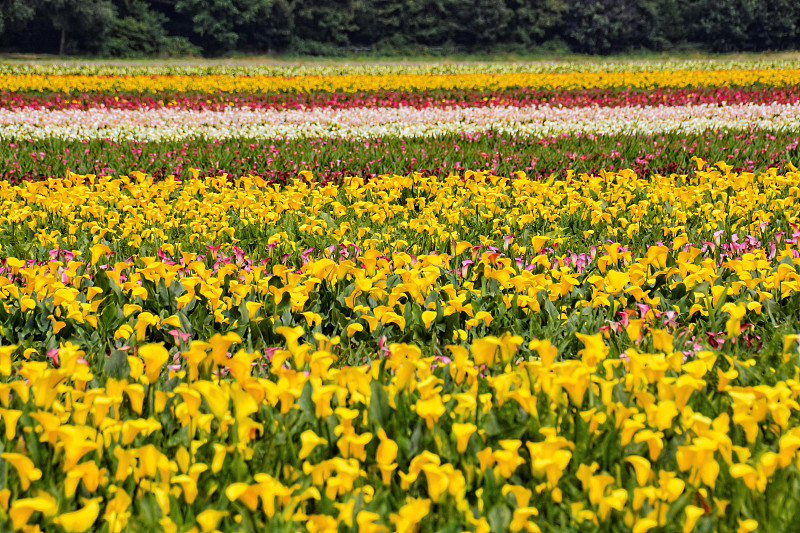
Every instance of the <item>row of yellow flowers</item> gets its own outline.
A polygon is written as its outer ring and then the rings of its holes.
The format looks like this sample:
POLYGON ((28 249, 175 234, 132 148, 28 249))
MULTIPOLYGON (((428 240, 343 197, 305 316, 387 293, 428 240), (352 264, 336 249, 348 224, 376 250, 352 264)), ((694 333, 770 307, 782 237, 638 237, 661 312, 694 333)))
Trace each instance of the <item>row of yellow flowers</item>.
POLYGON ((759 174, 731 172, 732 167, 723 163, 703 169, 705 162, 698 159, 700 170, 690 175, 639 177, 629 170, 577 175, 570 171, 545 181, 529 179, 522 171, 509 178, 471 171, 441 179, 420 174, 407 176, 387 175, 369 181, 356 177, 345 179, 343 185, 317 183, 310 171, 301 172, 296 182, 281 186, 254 176, 156 180, 137 172, 122 177, 77 175, 20 184, 0 183, 0 226, 7 230, 0 238, 7 256, 17 250, 47 258, 43 248, 59 247, 88 257, 91 245, 104 242, 126 257, 145 246, 141 256, 154 255, 160 243, 168 244, 172 253, 207 251, 206 245, 221 244, 229 254, 231 244, 262 252, 278 245, 282 252, 299 252, 320 237, 320 244, 374 249, 386 254, 401 251, 416 255, 437 249, 453 253, 467 237, 474 246, 493 246, 510 256, 528 253, 528 260, 548 243, 570 250, 587 251, 591 244, 610 244, 607 239, 625 246, 637 245, 641 250, 659 240, 681 239, 685 242, 719 241, 718 232, 756 236, 790 232, 797 222, 798 174, 794 168, 782 175, 776 168, 759 174), (643 235, 657 237, 649 242, 643 235))
POLYGON ((185 363, 178 369, 165 368, 172 355, 161 345, 146 344, 127 358, 130 373, 118 380, 93 371, 90 356, 68 342, 59 348, 59 367, 12 356, 13 345, 0 351, 3 483, 0 492, 0 525, 18 531, 240 531, 295 530, 303 524, 308 531, 433 531, 446 524, 470 531, 629 530, 634 532, 706 530, 748 532, 762 524, 770 530, 796 510, 799 455, 797 342, 789 338, 771 384, 745 385, 758 362, 705 350, 689 363, 666 343, 650 354, 628 349, 624 360, 610 357, 601 335, 581 335, 580 359, 561 362, 549 341, 532 342, 529 350, 517 352, 523 338, 509 335, 474 340, 471 347, 447 346, 450 361, 443 365, 411 345, 394 344, 386 358, 369 366, 336 368, 334 350, 339 341, 319 335, 302 343, 303 328, 281 328, 288 349, 274 353, 267 378, 251 375, 252 363, 263 355, 239 350, 231 358, 225 354, 242 340, 233 333, 193 342, 180 354, 185 363), (227 367, 230 378, 218 376, 227 367))
POLYGON ((790 314, 780 305, 798 292, 796 234, 797 173, 732 174, 723 165, 689 176, 654 177, 649 182, 626 171, 616 174, 573 176, 541 182, 518 176, 512 179, 475 173, 438 180, 422 176, 390 177, 367 182, 355 177, 340 187, 303 180, 286 188, 265 184, 257 178, 154 181, 141 174, 116 179, 72 176, 67 180, 0 186, 5 211, 3 248, 8 255, 0 280, 5 313, 23 322, 35 316, 34 329, 57 336, 100 328, 117 337, 123 324, 141 341, 150 327, 187 329, 193 319, 196 328, 209 334, 220 328, 254 328, 257 342, 269 340, 273 325, 305 325, 318 331, 366 340, 408 333, 416 321, 422 339, 455 340, 511 328, 533 335, 551 331, 572 315, 589 312, 599 325, 638 305, 678 316, 674 322, 695 336, 721 331, 721 317, 736 309, 726 330, 790 314), (554 316, 533 322, 543 312, 554 316))
POLYGON ((118 93, 207 92, 248 93, 370 92, 379 90, 400 91, 462 90, 500 90, 512 88, 553 89, 625 88, 648 89, 660 87, 747 87, 755 86, 782 87, 800 84, 800 68, 779 69, 689 70, 539 73, 533 72, 444 74, 314 75, 291 77, 254 75, 244 76, 225 74, 195 75, 54 75, 50 74, 0 75, 0 90, 15 92, 89 92, 118 93))
POLYGON ((253 176, 157 180, 139 173, 124 177, 68 176, 62 180, 0 185, 0 304, 0 529, 27 531, 297 531, 437 531, 447 526, 459 531, 718 531, 789 530, 798 512, 800 362, 795 324, 800 302, 797 169, 737 174, 727 164, 697 161, 697 170, 687 175, 640 177, 631 172, 553 176, 545 181, 472 172, 440 179, 419 174, 347 179, 340 185, 317 183, 307 171, 292 184, 276 185, 253 176))

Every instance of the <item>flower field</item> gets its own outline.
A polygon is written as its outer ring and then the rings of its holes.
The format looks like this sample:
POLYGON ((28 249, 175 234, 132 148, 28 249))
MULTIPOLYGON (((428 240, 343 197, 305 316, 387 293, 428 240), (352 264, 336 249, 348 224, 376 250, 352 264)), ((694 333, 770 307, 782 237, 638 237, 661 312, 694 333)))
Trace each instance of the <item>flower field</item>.
POLYGON ((158 531, 187 533, 285 531, 526 532, 780 532, 800 529, 800 172, 800 61, 707 61, 680 62, 415 65, 248 68, 53 66, 0 67, 0 258, 0 532, 158 531))

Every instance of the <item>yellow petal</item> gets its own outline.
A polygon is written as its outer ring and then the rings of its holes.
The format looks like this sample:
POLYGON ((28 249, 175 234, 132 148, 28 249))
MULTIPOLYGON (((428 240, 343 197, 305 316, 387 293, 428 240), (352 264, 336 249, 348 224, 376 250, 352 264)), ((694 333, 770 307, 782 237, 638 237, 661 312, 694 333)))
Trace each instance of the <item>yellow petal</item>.
POLYGON ((215 530, 219 524, 220 521, 229 514, 228 511, 223 511, 208 509, 199 514, 196 518, 197 523, 200 525, 202 533, 208 533, 215 530))
POLYGON ((59 524, 67 533, 81 533, 88 530, 93 527, 96 520, 99 514, 100 508, 97 500, 91 500, 86 506, 79 510, 73 512, 62 514, 55 519, 55 522, 59 524))
POLYGON ((103 244, 96 244, 91 247, 91 264, 96 264, 100 257, 110 253, 111 249, 107 246, 103 244))
POLYGON ((201 380, 192 385, 203 397, 206 401, 210 409, 217 419, 222 420, 228 412, 229 402, 229 397, 218 385, 210 381, 201 380))
POLYGON ((145 369, 146 377, 150 383, 154 383, 161 373, 163 365, 167 362, 169 355, 168 351, 164 348, 162 344, 150 344, 140 347, 138 352, 140 356, 144 361, 146 366, 145 369))

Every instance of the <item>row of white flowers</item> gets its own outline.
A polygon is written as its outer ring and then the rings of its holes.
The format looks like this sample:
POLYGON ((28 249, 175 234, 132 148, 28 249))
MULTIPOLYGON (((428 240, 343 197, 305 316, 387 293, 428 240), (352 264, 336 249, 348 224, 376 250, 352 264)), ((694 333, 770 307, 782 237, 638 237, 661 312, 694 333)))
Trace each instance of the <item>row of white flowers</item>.
POLYGON ((359 127, 380 124, 428 125, 453 122, 481 126, 499 122, 537 123, 564 122, 588 125, 600 121, 643 121, 668 122, 685 121, 700 118, 722 121, 786 121, 800 116, 800 103, 788 104, 773 103, 724 105, 709 104, 647 107, 638 106, 622 107, 606 107, 594 106, 570 108, 549 105, 520 107, 506 106, 429 108, 399 107, 365 107, 338 109, 322 107, 283 110, 273 109, 229 108, 220 111, 210 110, 195 110, 164 107, 133 110, 98 108, 87 110, 70 109, 54 110, 25 108, 17 109, 0 109, 0 125, 4 126, 25 124, 45 128, 70 126, 88 129, 131 128, 173 128, 178 123, 192 128, 209 126, 234 128, 254 126, 310 125, 315 124, 343 127, 359 127))
POLYGON ((206 61, 171 63, 155 65, 134 65, 124 62, 90 62, 74 61, 54 62, 8 61, 0 66, 0 74, 99 75, 212 75, 217 74, 246 76, 251 75, 283 76, 334 75, 497 73, 621 72, 722 70, 800 68, 800 58, 767 58, 737 59, 723 58, 719 59, 664 59, 621 61, 590 60, 574 61, 494 62, 467 62, 457 63, 435 62, 415 62, 390 64, 368 63, 324 65, 299 63, 282 65, 265 64, 254 61, 249 64, 233 66, 206 61))
POLYGON ((113 109, 71 110, 0 110, 0 138, 7 140, 58 138, 74 140, 104 139, 154 141, 185 138, 227 139, 246 138, 340 137, 361 139, 379 137, 429 137, 465 132, 489 130, 528 135, 542 136, 565 133, 637 133, 696 132, 712 129, 736 130, 754 128, 773 131, 800 130, 800 104, 745 104, 728 106, 700 105, 649 107, 601 107, 565 108, 546 106, 535 107, 433 108, 372 108, 285 110, 232 109, 221 111, 196 111, 183 109, 161 108, 132 111, 113 109))

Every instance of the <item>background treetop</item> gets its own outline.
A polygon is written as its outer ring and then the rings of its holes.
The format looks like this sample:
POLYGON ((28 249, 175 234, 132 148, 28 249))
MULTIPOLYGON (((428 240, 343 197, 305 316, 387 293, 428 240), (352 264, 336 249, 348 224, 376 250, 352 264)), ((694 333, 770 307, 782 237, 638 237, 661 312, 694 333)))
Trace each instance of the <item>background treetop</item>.
POLYGON ((87 55, 126 57, 281 53, 336 56, 364 52, 393 55, 445 52, 485 53, 500 52, 524 53, 545 51, 604 54, 644 50, 700 49, 716 52, 800 49, 800 3, 793 0, 0 0, 0 49, 7 52, 87 55))

